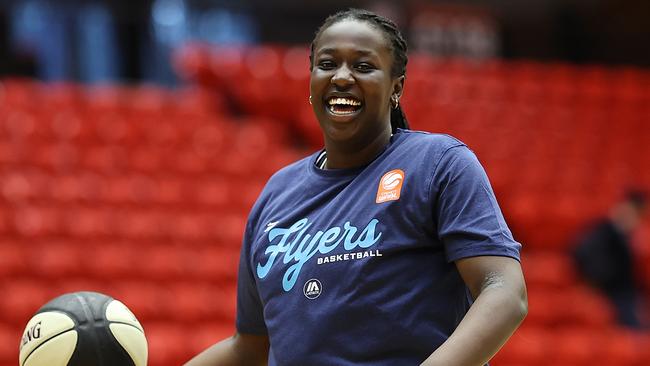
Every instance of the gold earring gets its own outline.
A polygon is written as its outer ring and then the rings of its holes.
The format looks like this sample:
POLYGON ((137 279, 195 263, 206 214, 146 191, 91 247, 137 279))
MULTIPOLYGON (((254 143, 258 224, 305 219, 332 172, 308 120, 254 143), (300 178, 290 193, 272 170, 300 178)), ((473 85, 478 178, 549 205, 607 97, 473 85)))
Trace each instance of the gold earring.
POLYGON ((392 105, 393 109, 397 109, 397 108, 399 105, 399 98, 397 96, 393 96, 395 97, 391 98, 392 105))
POLYGON ((312 97, 310 94, 309 99, 309 104, 312 105, 312 97))

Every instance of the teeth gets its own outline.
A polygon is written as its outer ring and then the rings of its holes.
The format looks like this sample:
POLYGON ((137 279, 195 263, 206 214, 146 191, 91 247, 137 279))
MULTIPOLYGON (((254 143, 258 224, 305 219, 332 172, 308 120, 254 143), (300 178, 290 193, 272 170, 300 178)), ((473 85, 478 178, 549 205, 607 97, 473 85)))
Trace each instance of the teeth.
POLYGON ((360 106, 361 104, 360 102, 352 99, 346 98, 331 98, 328 103, 329 105, 333 105, 337 104, 340 105, 345 105, 360 106))

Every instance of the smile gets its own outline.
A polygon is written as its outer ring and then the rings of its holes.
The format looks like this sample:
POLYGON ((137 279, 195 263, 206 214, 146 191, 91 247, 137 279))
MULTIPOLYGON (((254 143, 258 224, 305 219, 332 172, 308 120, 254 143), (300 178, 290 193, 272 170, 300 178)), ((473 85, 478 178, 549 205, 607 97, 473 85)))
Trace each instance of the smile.
POLYGON ((362 103, 358 100, 348 97, 332 97, 327 100, 327 108, 329 111, 331 113, 338 116, 347 116, 355 114, 360 111, 362 107, 362 103))

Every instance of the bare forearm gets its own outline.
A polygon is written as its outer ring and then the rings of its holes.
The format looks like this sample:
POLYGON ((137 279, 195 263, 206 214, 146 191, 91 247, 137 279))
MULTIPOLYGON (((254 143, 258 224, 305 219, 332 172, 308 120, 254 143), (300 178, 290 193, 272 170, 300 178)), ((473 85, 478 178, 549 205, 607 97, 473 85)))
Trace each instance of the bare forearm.
POLYGON ((247 336, 235 335, 235 336, 225 339, 202 352, 183 366, 231 366, 266 365, 268 354, 268 341, 262 338, 250 340, 251 336, 247 336), (243 342, 242 337, 246 339, 243 342))
POLYGON ((483 290, 457 328, 452 334, 421 366, 429 366, 448 365, 459 366, 481 366, 488 362, 512 334, 524 318, 527 312, 527 307, 525 295, 520 294, 509 288, 496 286, 492 288, 487 288, 483 290))

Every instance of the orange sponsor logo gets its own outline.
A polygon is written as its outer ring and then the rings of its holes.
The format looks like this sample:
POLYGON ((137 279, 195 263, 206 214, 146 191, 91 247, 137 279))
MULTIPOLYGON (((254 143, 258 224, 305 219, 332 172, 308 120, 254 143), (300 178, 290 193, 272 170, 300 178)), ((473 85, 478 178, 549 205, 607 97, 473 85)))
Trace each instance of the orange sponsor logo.
POLYGON ((405 177, 404 171, 397 169, 385 173, 380 181, 376 198, 376 203, 380 203, 389 201, 398 200, 400 197, 402 187, 405 177))

